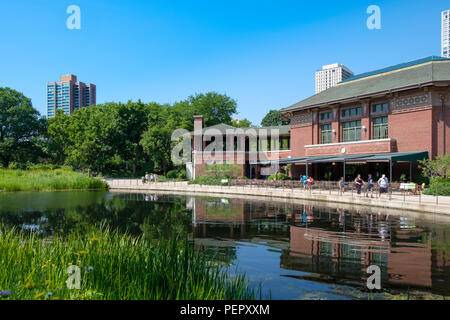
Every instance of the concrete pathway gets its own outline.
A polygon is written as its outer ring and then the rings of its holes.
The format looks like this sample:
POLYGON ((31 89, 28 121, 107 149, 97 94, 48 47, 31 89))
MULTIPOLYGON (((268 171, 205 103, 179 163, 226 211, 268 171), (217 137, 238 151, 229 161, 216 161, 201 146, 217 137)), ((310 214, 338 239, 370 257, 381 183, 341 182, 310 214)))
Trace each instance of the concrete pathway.
POLYGON ((105 179, 111 190, 130 190, 150 191, 154 190, 159 191, 177 191, 199 193, 248 195, 274 197, 284 198, 301 199, 358 205, 416 211, 418 212, 437 213, 446 215, 450 215, 450 197, 441 196, 437 197, 428 195, 405 195, 397 193, 392 194, 390 198, 388 196, 368 198, 363 195, 358 195, 350 190, 341 195, 338 190, 321 190, 315 189, 310 191, 306 191, 301 188, 280 188, 256 186, 216 186, 190 185, 187 181, 177 182, 165 182, 149 183, 143 184, 140 179, 105 179))

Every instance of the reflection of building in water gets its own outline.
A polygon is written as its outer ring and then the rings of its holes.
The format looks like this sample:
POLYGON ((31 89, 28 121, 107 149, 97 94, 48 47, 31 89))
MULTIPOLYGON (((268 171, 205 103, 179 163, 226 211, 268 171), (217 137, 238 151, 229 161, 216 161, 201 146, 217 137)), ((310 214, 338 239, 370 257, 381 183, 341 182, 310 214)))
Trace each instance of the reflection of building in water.
POLYGON ((396 217, 385 214, 356 211, 350 212, 340 209, 314 207, 310 205, 294 205, 285 203, 267 202, 248 200, 231 200, 211 199, 206 200, 196 199, 193 202, 194 237, 199 245, 202 239, 241 240, 257 242, 261 239, 269 239, 264 245, 283 249, 280 258, 280 266, 285 269, 314 273, 346 283, 352 283, 364 286, 368 275, 366 271, 368 266, 374 264, 380 266, 382 273, 382 287, 443 288, 448 291, 450 286, 449 261, 444 244, 450 242, 449 234, 444 231, 438 232, 430 228, 416 226, 412 220, 406 217, 396 217))
POLYGON ((439 252, 431 248, 431 242, 423 244, 417 243, 415 237, 415 232, 402 231, 394 233, 389 240, 385 241, 385 235, 378 234, 378 240, 367 236, 367 234, 355 232, 346 232, 342 234, 333 231, 297 226, 290 226, 290 253, 281 256, 281 266, 287 269, 298 270, 358 281, 363 284, 368 275, 366 271, 369 265, 378 265, 382 271, 382 286, 422 287, 424 288, 435 287, 449 288, 450 279, 444 271, 448 269, 448 261, 445 257, 445 251, 439 252))

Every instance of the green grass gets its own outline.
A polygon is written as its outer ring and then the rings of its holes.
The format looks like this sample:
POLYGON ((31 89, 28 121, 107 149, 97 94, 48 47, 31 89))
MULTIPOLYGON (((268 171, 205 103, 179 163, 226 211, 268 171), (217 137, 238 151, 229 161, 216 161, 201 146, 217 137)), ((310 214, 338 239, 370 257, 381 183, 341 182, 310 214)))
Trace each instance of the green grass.
POLYGON ((22 170, 0 169, 0 191, 41 191, 62 190, 66 190, 70 189, 74 190, 91 189, 106 189, 107 185, 102 181, 96 178, 90 177, 85 174, 63 169, 49 170, 22 170))
POLYGON ((10 291, 11 295, 0 299, 144 299, 160 300, 185 299, 189 300, 204 299, 257 299, 256 291, 249 288, 243 276, 229 276, 219 265, 211 263, 205 255, 194 250, 192 244, 175 236, 169 240, 146 240, 103 228, 93 229, 85 235, 73 233, 65 237, 55 237, 49 240, 15 230, 0 231, 0 291, 10 291), (81 289, 68 289, 66 283, 69 276, 66 271, 70 265, 77 265, 81 271, 81 289))

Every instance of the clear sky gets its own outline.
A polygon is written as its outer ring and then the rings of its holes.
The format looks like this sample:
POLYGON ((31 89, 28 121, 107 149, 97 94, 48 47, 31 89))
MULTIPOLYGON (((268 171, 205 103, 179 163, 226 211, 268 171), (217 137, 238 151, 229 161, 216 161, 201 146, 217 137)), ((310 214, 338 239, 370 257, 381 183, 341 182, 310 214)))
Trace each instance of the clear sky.
POLYGON ((268 110, 288 106, 314 94, 315 71, 325 64, 337 62, 344 64, 356 74, 431 55, 440 55, 440 11, 450 8, 450 3, 442 0, 376 1, 276 1, 230 0, 226 1, 124 0, 16 0, 0 2, 0 86, 9 86, 32 98, 33 106, 46 115, 46 82, 58 81, 61 74, 76 74, 79 81, 97 84, 97 102, 137 100, 171 103, 183 99, 192 94, 213 91, 226 94, 238 101, 239 118, 247 118, 258 125, 268 110), (66 27, 67 7, 74 4, 81 8, 81 30, 70 30, 66 27), (368 5, 379 5, 381 12, 381 30, 369 30, 366 25, 368 5))

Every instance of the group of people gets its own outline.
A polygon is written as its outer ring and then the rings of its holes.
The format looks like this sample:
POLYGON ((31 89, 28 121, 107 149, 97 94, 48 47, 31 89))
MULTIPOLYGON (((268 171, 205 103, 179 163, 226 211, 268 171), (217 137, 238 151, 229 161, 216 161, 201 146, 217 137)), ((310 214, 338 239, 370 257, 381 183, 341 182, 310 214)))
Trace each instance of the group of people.
POLYGON ((153 182, 157 182, 158 180, 158 176, 157 174, 153 174, 153 173, 149 175, 150 174, 146 173, 145 176, 142 177, 142 182, 144 183, 153 182))
MULTIPOLYGON (((362 178, 360 174, 358 174, 354 181, 354 184, 358 195, 360 195, 363 187, 367 185, 365 192, 365 196, 369 198, 369 192, 372 199, 375 187, 375 183, 372 174, 368 174, 367 184, 362 178)), ((384 193, 388 197, 389 181, 385 174, 382 174, 381 178, 376 182, 379 187, 379 194, 380 198, 384 193)), ((344 177, 341 177, 339 184, 339 188, 342 194, 345 192, 345 182, 344 177)))
POLYGON ((309 191, 314 183, 314 179, 310 176, 303 175, 301 178, 301 181, 305 190, 308 189, 309 191))

